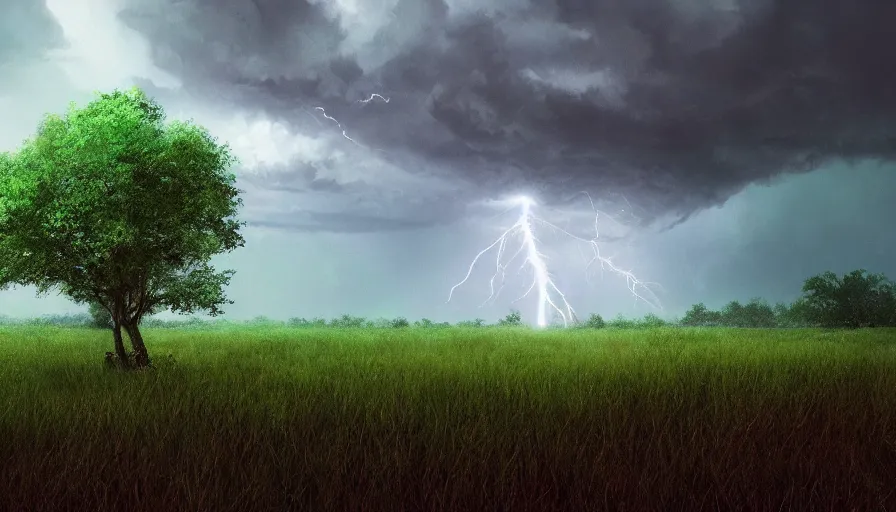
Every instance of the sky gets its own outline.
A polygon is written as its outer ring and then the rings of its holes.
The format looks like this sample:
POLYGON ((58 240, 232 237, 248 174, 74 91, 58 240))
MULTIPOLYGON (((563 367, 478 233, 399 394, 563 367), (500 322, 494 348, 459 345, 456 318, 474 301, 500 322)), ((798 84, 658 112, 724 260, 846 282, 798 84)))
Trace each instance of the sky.
MULTIPOLYGON (((795 300, 806 277, 828 270, 843 273, 860 267, 896 278, 896 66, 896 47, 889 20, 896 19, 896 3, 865 0, 337 0, 4 0, 0 7, 0 151, 12 151, 35 132, 42 115, 89 102, 95 92, 139 86, 165 108, 170 119, 192 119, 230 146, 241 162, 233 170, 243 191, 246 246, 212 260, 218 268, 234 268, 225 317, 230 319, 355 316, 457 321, 479 317, 493 322, 515 308, 532 323, 538 306, 535 292, 519 300, 533 279, 517 258, 497 299, 488 300, 496 253, 486 253, 447 302, 451 287, 463 279, 473 258, 516 222, 519 212, 505 201, 522 194, 534 198, 533 214, 587 241, 599 234, 600 254, 650 287, 634 289, 650 301, 638 300, 624 276, 588 263, 590 246, 536 221, 533 226, 553 279, 578 314, 677 317, 697 301, 715 307, 760 296, 771 302, 795 300)), ((87 310, 56 295, 37 297, 31 287, 0 291, 0 314, 22 317, 87 310)), ((507 259, 517 250, 519 239, 509 239, 507 259)))

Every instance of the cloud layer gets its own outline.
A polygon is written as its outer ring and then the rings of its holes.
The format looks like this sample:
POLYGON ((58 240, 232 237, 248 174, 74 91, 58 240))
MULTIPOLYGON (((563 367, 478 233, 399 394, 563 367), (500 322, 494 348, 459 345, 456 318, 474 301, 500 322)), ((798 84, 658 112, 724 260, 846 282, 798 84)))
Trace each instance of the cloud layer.
MULTIPOLYGON (((490 0, 121 0, 111 7, 125 24, 146 39, 155 76, 141 76, 151 93, 173 104, 193 101, 223 120, 218 132, 249 155, 244 184, 270 200, 304 205, 304 210, 286 219, 258 214, 256 222, 285 228, 353 231, 412 228, 457 220, 471 203, 518 191, 535 193, 543 202, 559 206, 587 192, 615 211, 626 208, 638 222, 681 217, 720 203, 744 187, 785 173, 810 171, 834 159, 893 159, 896 146, 896 49, 891 26, 896 17, 896 4, 871 0, 845 2, 830 0, 626 0, 490 0), (376 92, 391 100, 362 102, 376 92), (266 157, 258 151, 271 143, 266 157)), ((58 36, 58 26, 40 28, 58 36)), ((32 3, 18 1, 19 12, 32 3)))

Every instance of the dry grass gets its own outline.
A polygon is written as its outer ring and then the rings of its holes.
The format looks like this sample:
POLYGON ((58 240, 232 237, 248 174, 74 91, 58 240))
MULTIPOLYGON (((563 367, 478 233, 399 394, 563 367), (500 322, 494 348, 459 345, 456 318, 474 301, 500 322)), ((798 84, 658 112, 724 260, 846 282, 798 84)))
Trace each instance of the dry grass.
POLYGON ((660 510, 896 510, 896 341, 894 330, 836 332, 801 330, 662 329, 633 331, 536 331, 509 329, 385 330, 237 329, 222 332, 147 330, 146 340, 159 368, 137 375, 102 370, 102 354, 112 344, 109 334, 88 329, 19 328, 0 329, 0 510, 258 510, 513 510, 660 510))

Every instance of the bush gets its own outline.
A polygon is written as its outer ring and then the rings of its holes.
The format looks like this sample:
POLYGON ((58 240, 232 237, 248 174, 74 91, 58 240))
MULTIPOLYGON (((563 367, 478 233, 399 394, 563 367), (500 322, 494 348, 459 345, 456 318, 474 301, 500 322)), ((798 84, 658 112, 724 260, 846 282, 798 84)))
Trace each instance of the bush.
POLYGON ((666 326, 667 322, 653 313, 647 313, 638 323, 638 327, 647 328, 656 328, 666 326))
POLYGON ((592 313, 583 325, 583 327, 591 329, 598 329, 606 327, 606 323, 604 319, 598 314, 592 313))
POLYGON ((609 321, 607 325, 612 328, 621 329, 629 329, 637 327, 637 322, 634 320, 625 318, 622 314, 619 314, 610 321, 609 321))
POLYGON ((408 320, 404 317, 398 317, 391 321, 391 327, 394 328, 406 328, 410 325, 408 320))
POLYGON ((517 310, 512 310, 504 319, 499 320, 498 325, 503 326, 522 326, 521 313, 517 310))
POLYGON ((329 324, 330 327, 347 328, 360 328, 365 326, 366 319, 362 317, 354 317, 344 313, 341 317, 331 320, 329 324))

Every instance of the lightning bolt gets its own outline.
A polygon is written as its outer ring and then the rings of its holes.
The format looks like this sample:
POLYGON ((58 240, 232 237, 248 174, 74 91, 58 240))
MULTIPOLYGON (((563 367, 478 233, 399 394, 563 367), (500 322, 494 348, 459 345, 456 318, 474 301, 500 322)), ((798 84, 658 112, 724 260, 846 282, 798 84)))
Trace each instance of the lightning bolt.
POLYGON ((359 143, 349 136, 346 131, 338 120, 331 116, 327 114, 325 108, 317 106, 319 107, 315 107, 315 110, 318 110, 322 113, 323 117, 334 122, 338 127, 341 131, 343 137, 358 146, 363 148, 364 146, 359 143))
POLYGON ((376 93, 372 93, 367 99, 361 100, 357 100, 358 103, 361 103, 366 104, 370 102, 375 98, 378 98, 384 102, 388 104, 390 102, 390 98, 388 98, 376 93))
MULTIPOLYGON (((323 107, 318 106, 313 109, 320 111, 323 117, 335 123, 340 130, 343 137, 358 146, 367 149, 365 146, 359 143, 348 135, 346 130, 337 119, 329 115, 323 107)), ((373 99, 378 98, 382 101, 388 104, 391 99, 376 93, 372 93, 367 99, 357 100, 358 103, 366 104, 370 103, 373 99)))
POLYGON ((537 326, 542 327, 547 326, 549 310, 557 313, 566 327, 570 321, 577 322, 576 314, 563 293, 555 284, 548 269, 546 258, 539 250, 540 240, 534 235, 533 224, 538 223, 578 241, 587 243, 592 250, 593 256, 586 266, 586 271, 595 263, 599 263, 602 270, 607 269, 626 278, 627 286, 637 300, 639 299, 660 310, 659 301, 648 286, 656 283, 641 282, 632 272, 620 269, 607 257, 601 255, 598 243, 598 213, 589 194, 585 193, 595 213, 594 228, 596 236, 592 239, 586 239, 534 215, 532 210, 536 203, 530 196, 519 196, 495 203, 508 206, 508 211, 514 207, 520 207, 520 215, 515 223, 505 231, 490 245, 478 253, 472 261, 464 278, 450 289, 448 303, 452 299, 454 291, 468 280, 478 260, 486 253, 497 246, 496 269, 489 282, 490 294, 483 305, 499 295, 504 283, 507 267, 521 254, 525 252, 526 256, 517 273, 528 265, 533 273, 533 280, 525 293, 513 301, 514 303, 528 296, 534 289, 537 294, 537 326), (520 242, 518 249, 507 261, 503 261, 509 238, 517 236, 520 242), (500 278, 501 285, 495 291, 495 280, 500 278))

